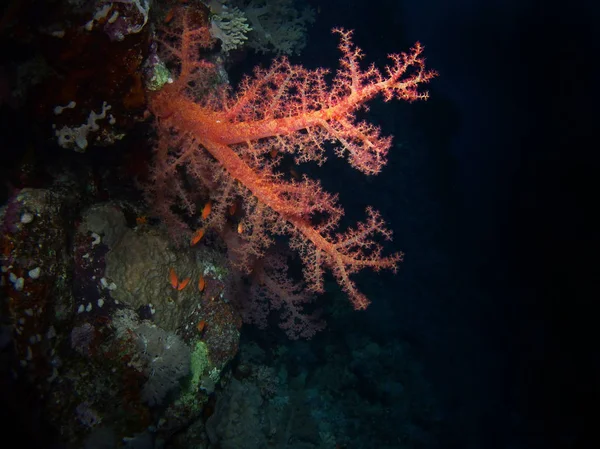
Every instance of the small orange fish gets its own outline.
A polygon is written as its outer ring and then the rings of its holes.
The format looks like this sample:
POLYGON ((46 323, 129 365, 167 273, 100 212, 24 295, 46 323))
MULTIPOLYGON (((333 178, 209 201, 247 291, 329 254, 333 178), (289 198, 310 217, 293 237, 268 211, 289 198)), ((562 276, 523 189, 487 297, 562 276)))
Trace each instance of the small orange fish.
POLYGON ((206 285, 206 282, 203 276, 200 276, 198 283, 198 288, 201 293, 204 289, 206 285))
POLYGON ((204 228, 199 228, 194 234, 191 239, 190 242, 190 246, 194 246, 196 244, 201 240, 205 233, 204 228))
POLYGON ((206 327, 206 322, 205 320, 201 320, 197 325, 197 331, 198 329, 199 333, 203 333, 203 332, 206 327))
POLYGON ((238 234, 240 234, 244 232, 244 227, 241 221, 239 224, 238 222, 237 230, 238 234))
POLYGON ((190 280, 190 278, 186 278, 178 284, 177 289, 180 291, 184 289, 188 284, 190 280))
POLYGON ((290 171, 290 175, 296 180, 299 180, 301 178, 299 174, 296 169, 292 168, 290 168, 289 173, 290 171))
POLYGON ((234 203, 229 206, 228 211, 229 215, 233 216, 235 213, 237 209, 237 203, 234 202, 234 203))
POLYGON ((141 226, 147 224, 147 217, 145 216, 139 216, 137 217, 136 218, 136 224, 141 226))
POLYGON ((278 154, 278 150, 276 149, 271 149, 269 152, 269 153, 271 157, 271 158, 275 158, 278 154))
POLYGON ((202 210, 201 216, 204 221, 208 216, 209 216, 211 211, 212 203, 211 201, 208 201, 204 206, 202 210))
POLYGON ((167 24, 171 22, 174 16, 174 8, 171 8, 167 13, 164 20, 164 23, 167 24))
POLYGON ((171 285, 173 288, 177 288, 178 284, 178 279, 176 274, 173 268, 170 268, 169 277, 171 285))

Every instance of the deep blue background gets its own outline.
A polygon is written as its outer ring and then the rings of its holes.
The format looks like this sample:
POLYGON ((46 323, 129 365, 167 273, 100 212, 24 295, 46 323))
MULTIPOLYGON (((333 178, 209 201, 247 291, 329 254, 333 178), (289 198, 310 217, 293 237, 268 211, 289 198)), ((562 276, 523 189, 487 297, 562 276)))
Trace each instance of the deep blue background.
MULTIPOLYGON (((593 313, 598 296, 597 223, 593 218, 598 193, 597 112, 598 7, 586 2, 558 3, 526 1, 334 1, 312 2, 320 11, 300 61, 311 66, 331 66, 336 57, 336 39, 328 33, 331 25, 355 29, 355 43, 365 50, 367 61, 383 64, 388 53, 406 50, 417 40, 424 44, 428 65, 440 74, 430 85, 430 101, 413 105, 374 103, 369 115, 396 138, 388 166, 379 177, 367 180, 342 164, 330 163, 325 185, 338 192, 350 216, 358 217, 367 202, 382 210, 395 232, 394 248, 406 251, 406 260, 398 277, 365 278, 362 285, 374 304, 358 321, 365 331, 381 339, 401 335, 417 344, 457 435, 456 447, 596 447, 599 392, 598 315, 593 313)), ((342 334, 346 322, 331 325, 342 334)))

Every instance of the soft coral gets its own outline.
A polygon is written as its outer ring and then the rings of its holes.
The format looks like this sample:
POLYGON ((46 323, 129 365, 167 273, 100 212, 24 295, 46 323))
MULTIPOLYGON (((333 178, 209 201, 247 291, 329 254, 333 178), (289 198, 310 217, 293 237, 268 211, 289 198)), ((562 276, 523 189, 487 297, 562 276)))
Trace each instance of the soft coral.
POLYGON ((341 38, 341 68, 336 74, 331 87, 326 83, 326 70, 310 70, 290 64, 286 58, 277 59, 268 70, 256 69, 253 76, 245 78, 235 94, 223 89, 211 89, 207 87, 214 78, 213 68, 198 56, 198 49, 210 44, 207 27, 196 27, 185 13, 181 18, 179 34, 169 33, 163 44, 180 64, 179 77, 151 98, 151 110, 156 115, 159 138, 156 154, 152 189, 167 216, 172 204, 179 204, 191 214, 195 214, 194 191, 201 187, 207 188, 215 206, 209 224, 218 227, 225 225, 225 209, 240 197, 244 202, 243 236, 246 241, 245 250, 260 257, 271 243, 273 234, 287 234, 291 239, 291 246, 302 258, 307 285, 315 292, 323 291, 323 269, 330 269, 357 309, 365 309, 370 302, 356 287, 350 276, 365 267, 374 269, 395 268, 402 255, 382 256, 382 249, 373 236, 378 234, 389 240, 391 236, 379 214, 371 208, 367 208, 367 221, 344 233, 336 232, 342 212, 336 196, 324 192, 319 183, 306 177, 299 181, 284 179, 276 169, 280 158, 271 158, 272 150, 293 155, 297 162, 315 161, 320 164, 325 160, 326 142, 337 142, 335 151, 338 156, 347 156, 350 164, 368 175, 378 173, 386 163, 391 138, 380 136, 380 128, 356 120, 355 113, 367 101, 380 94, 387 100, 397 98, 410 101, 427 98, 427 93, 418 92, 418 86, 429 81, 436 73, 425 69, 421 46, 417 44, 408 54, 391 55, 392 64, 382 73, 373 66, 363 71, 358 64, 363 54, 351 43, 351 31, 334 30, 341 38), (196 186, 190 190, 190 178, 196 186), (182 168, 188 176, 182 177, 182 168))

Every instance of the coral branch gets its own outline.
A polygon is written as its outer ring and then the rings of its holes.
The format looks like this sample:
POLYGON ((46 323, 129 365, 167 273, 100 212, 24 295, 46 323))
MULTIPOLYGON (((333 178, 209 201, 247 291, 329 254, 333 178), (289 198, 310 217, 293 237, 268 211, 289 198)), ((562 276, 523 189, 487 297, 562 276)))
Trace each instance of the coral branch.
MULTIPOLYGON (((194 198, 199 188, 208 190, 215 206, 213 211, 224 215, 226 208, 218 204, 231 204, 233 197, 244 200, 244 216, 239 228, 249 251, 260 256, 271 243, 273 234, 285 234, 291 237, 291 247, 301 254, 307 283, 314 292, 323 291, 323 271, 329 268, 349 296, 355 308, 364 309, 370 302, 356 287, 350 276, 363 268, 394 269, 403 255, 384 256, 375 236, 390 240, 391 233, 377 212, 368 207, 366 221, 342 234, 336 230, 343 211, 335 196, 324 192, 319 183, 306 177, 300 180, 286 180, 278 169, 280 158, 273 158, 273 152, 293 154, 297 162, 324 162, 326 142, 334 143, 337 156, 347 156, 350 164, 367 175, 379 173, 386 162, 392 139, 380 136, 380 130, 371 124, 356 121, 355 113, 366 102, 381 94, 386 101, 396 98, 410 101, 427 98, 427 94, 418 91, 418 86, 429 81, 436 73, 425 70, 421 47, 418 43, 408 54, 390 55, 391 63, 383 72, 372 66, 365 70, 358 65, 363 53, 351 43, 351 31, 334 30, 341 38, 341 67, 334 77, 332 87, 326 81, 326 70, 310 70, 290 64, 286 58, 277 59, 269 69, 256 69, 253 76, 243 80, 235 95, 224 89, 205 89, 200 99, 196 86, 207 86, 212 75, 206 64, 199 59, 197 49, 208 45, 206 30, 192 27, 189 18, 180 22, 180 38, 170 33, 166 43, 180 66, 179 78, 152 96, 151 109, 157 118, 159 141, 156 153, 153 190, 169 210, 175 203, 191 215, 195 213, 194 198), (182 172, 186 174, 186 182, 181 182, 182 172)), ((226 218, 214 219, 217 226, 224 226, 226 218)))

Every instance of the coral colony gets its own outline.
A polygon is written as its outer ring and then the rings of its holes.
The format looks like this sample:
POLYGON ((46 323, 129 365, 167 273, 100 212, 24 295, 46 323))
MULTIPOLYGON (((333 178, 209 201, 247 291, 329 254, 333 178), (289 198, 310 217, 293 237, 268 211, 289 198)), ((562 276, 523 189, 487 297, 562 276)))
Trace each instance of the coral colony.
POLYGON ((353 45, 350 31, 334 29, 340 39, 341 65, 330 86, 326 81, 326 69, 309 70, 292 64, 285 58, 276 59, 269 69, 256 69, 253 76, 245 78, 236 92, 215 86, 215 66, 198 55, 213 44, 209 29, 196 18, 183 12, 178 22, 173 21, 159 40, 169 59, 178 65, 178 76, 150 98, 150 109, 156 117, 158 136, 150 192, 154 205, 171 228, 185 231, 186 226, 173 211, 174 206, 184 209, 190 217, 196 215, 195 200, 200 189, 208 189, 213 206, 209 217, 198 222, 199 227, 222 229, 225 225, 227 210, 241 197, 244 209, 233 251, 243 254, 242 265, 252 264, 252 256, 261 257, 273 241, 273 235, 289 235, 291 248, 301 255, 307 288, 315 292, 323 292, 323 272, 330 269, 356 309, 365 309, 370 301, 356 287, 350 276, 364 268, 394 270, 402 257, 401 253, 384 256, 375 238, 378 234, 388 240, 392 236, 378 212, 368 207, 366 220, 342 234, 337 229, 343 211, 335 196, 324 191, 319 182, 308 178, 286 180, 277 170, 283 154, 291 155, 297 163, 312 161, 323 164, 327 145, 334 144, 336 156, 346 158, 353 167, 368 175, 378 174, 386 163, 392 138, 381 136, 379 128, 355 118, 356 111, 375 96, 382 95, 385 100, 400 99, 410 101, 427 98, 427 93, 419 92, 418 87, 436 75, 425 69, 421 46, 417 43, 409 53, 389 55, 392 63, 381 71, 372 66, 365 70, 360 67, 361 50, 353 45), (195 185, 190 189, 190 177, 195 185))

